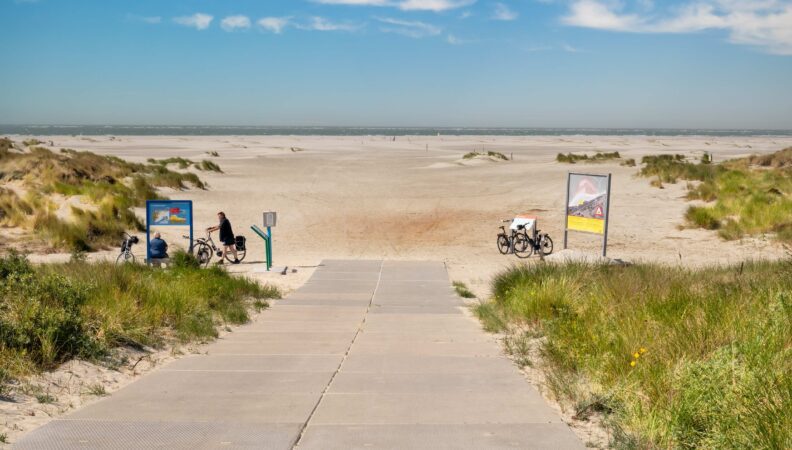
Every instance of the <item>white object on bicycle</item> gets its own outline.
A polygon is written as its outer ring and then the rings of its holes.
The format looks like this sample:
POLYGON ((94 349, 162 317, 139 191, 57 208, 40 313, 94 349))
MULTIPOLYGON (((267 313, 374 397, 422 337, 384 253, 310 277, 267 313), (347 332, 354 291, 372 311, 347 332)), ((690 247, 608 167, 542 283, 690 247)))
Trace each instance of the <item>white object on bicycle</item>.
POLYGON ((520 229, 520 226, 524 227, 527 231, 532 232, 536 229, 536 217, 532 216, 524 215, 518 215, 511 221, 510 229, 516 231, 520 229))

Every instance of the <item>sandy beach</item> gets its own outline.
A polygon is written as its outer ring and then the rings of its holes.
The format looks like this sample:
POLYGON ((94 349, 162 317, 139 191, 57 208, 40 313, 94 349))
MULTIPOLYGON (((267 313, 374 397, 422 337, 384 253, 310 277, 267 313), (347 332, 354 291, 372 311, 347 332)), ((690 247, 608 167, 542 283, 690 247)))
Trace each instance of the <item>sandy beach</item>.
MULTIPOLYGON (((608 256, 629 261, 651 261, 684 265, 725 264, 752 258, 777 258, 786 254, 782 246, 769 239, 756 238, 726 242, 710 231, 681 228, 687 206, 684 183, 651 188, 648 179, 636 177, 638 168, 621 166, 619 161, 572 165, 554 161, 559 152, 619 152, 624 160, 651 154, 682 154, 698 158, 705 150, 713 154, 715 161, 757 153, 773 152, 792 145, 791 137, 750 137, 532 136, 528 137, 424 136, 309 136, 57 136, 44 138, 54 149, 73 148, 143 162, 150 158, 184 157, 195 160, 210 159, 220 165, 224 173, 198 172, 210 189, 164 193, 171 198, 194 201, 197 235, 214 223, 217 210, 226 212, 237 233, 249 237, 250 254, 242 265, 232 268, 290 289, 300 286, 322 258, 417 260, 443 260, 453 279, 468 283, 478 296, 486 296, 492 274, 521 260, 499 254, 494 241, 500 222, 522 212, 537 215, 539 228, 551 234, 557 252, 562 249, 566 173, 570 171, 613 174, 612 202, 608 256), (289 275, 262 274, 264 246, 248 227, 261 224, 263 211, 278 211, 278 223, 274 231, 274 261, 276 268, 290 267, 289 275), (470 151, 497 151, 514 158, 510 161, 463 160, 461 156, 470 151), (206 152, 217 152, 219 157, 211 157, 206 152)), ((570 233, 570 248, 596 256, 600 245, 599 237, 570 233)), ((187 245, 179 229, 169 238, 172 247, 187 245)), ((32 258, 59 259, 67 254, 32 258)), ((96 257, 116 257, 110 250, 96 257)), ((142 244, 135 250, 143 257, 142 244)))

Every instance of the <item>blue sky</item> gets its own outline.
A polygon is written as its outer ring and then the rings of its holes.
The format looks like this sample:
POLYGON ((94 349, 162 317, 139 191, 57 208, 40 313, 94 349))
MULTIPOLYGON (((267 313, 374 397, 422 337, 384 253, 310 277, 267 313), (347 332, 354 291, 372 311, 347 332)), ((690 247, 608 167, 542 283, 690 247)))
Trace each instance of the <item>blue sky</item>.
POLYGON ((167 0, 0 0, 0 56, 0 124, 290 125, 749 128, 792 129, 792 1, 683 0, 677 1, 619 0, 167 0))

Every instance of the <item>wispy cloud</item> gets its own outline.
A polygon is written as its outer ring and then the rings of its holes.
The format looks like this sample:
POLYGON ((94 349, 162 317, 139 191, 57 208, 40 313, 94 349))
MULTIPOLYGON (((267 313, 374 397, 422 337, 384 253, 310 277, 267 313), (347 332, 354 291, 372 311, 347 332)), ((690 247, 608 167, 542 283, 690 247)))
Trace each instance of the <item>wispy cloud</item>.
POLYGON ((455 45, 462 45, 477 42, 476 40, 460 38, 457 36, 453 34, 449 33, 446 37, 446 41, 448 44, 455 45))
POLYGON ((566 43, 562 43, 564 44, 561 44, 561 49, 566 52, 573 53, 577 53, 581 51, 581 50, 566 43))
POLYGON ((190 16, 177 17, 173 19, 175 23, 185 26, 192 27, 198 30, 204 30, 208 28, 215 17, 207 14, 201 13, 197 13, 190 16))
POLYGON ((751 45, 762 49, 766 52, 783 55, 792 55, 792 1, 772 0, 745 1, 737 0, 702 0, 676 7, 667 12, 653 12, 653 2, 641 1, 637 10, 629 10, 621 3, 607 2, 603 0, 576 0, 571 5, 568 14, 561 19, 566 25, 612 31, 638 33, 691 33, 709 30, 723 30, 729 33, 729 41, 736 44, 751 45))
POLYGON ((290 24, 290 18, 286 17, 265 17, 257 20, 257 25, 263 29, 271 32, 277 34, 281 34, 285 28, 290 24))
POLYGON ((442 33, 442 28, 424 22, 416 21, 410 21, 391 18, 378 18, 376 19, 385 25, 379 29, 384 32, 400 34, 412 38, 421 38, 438 35, 442 33))
POLYGON ((496 20, 505 21, 512 21, 518 18, 519 14, 514 11, 508 6, 502 3, 496 3, 492 17, 492 19, 496 20))
POLYGON ((304 30, 323 31, 334 31, 351 32, 359 30, 363 26, 356 24, 335 22, 320 16, 314 16, 306 23, 297 25, 297 27, 304 30))
POLYGON ((312 0, 316 3, 339 5, 362 6, 394 7, 406 11, 429 11, 440 12, 459 8, 473 4, 477 0, 312 0))
POLYGON ((242 15, 235 15, 231 16, 228 16, 222 19, 220 25, 222 29, 228 32, 235 31, 241 29, 248 29, 251 27, 251 23, 250 19, 246 16, 242 15))

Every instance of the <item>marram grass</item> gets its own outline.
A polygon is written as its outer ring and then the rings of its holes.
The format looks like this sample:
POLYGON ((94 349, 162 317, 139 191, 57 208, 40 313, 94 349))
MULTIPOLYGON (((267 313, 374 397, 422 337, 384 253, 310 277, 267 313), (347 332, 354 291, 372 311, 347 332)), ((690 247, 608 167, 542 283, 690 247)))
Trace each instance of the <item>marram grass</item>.
POLYGON ((83 261, 33 267, 22 256, 12 255, 0 259, 0 386, 5 378, 23 376, 41 370, 51 369, 70 358, 100 359, 119 346, 156 347, 173 340, 184 342, 214 338, 217 334, 217 327, 224 324, 240 324, 248 321, 250 308, 266 306, 266 299, 280 297, 279 290, 270 286, 262 286, 251 280, 232 276, 220 268, 201 269, 190 263, 189 255, 176 256, 174 260, 183 262, 168 270, 136 265, 116 266, 110 263, 87 263, 83 261))
POLYGON ((725 448, 792 449, 792 262, 788 261, 746 263, 740 266, 690 269, 644 264, 623 267, 580 264, 517 266, 498 275, 493 283, 494 298, 476 309, 487 330, 496 331, 518 324, 543 337, 542 351, 548 363, 548 383, 555 395, 581 411, 594 405, 607 413, 607 421, 613 427, 614 446, 625 448, 725 448))

